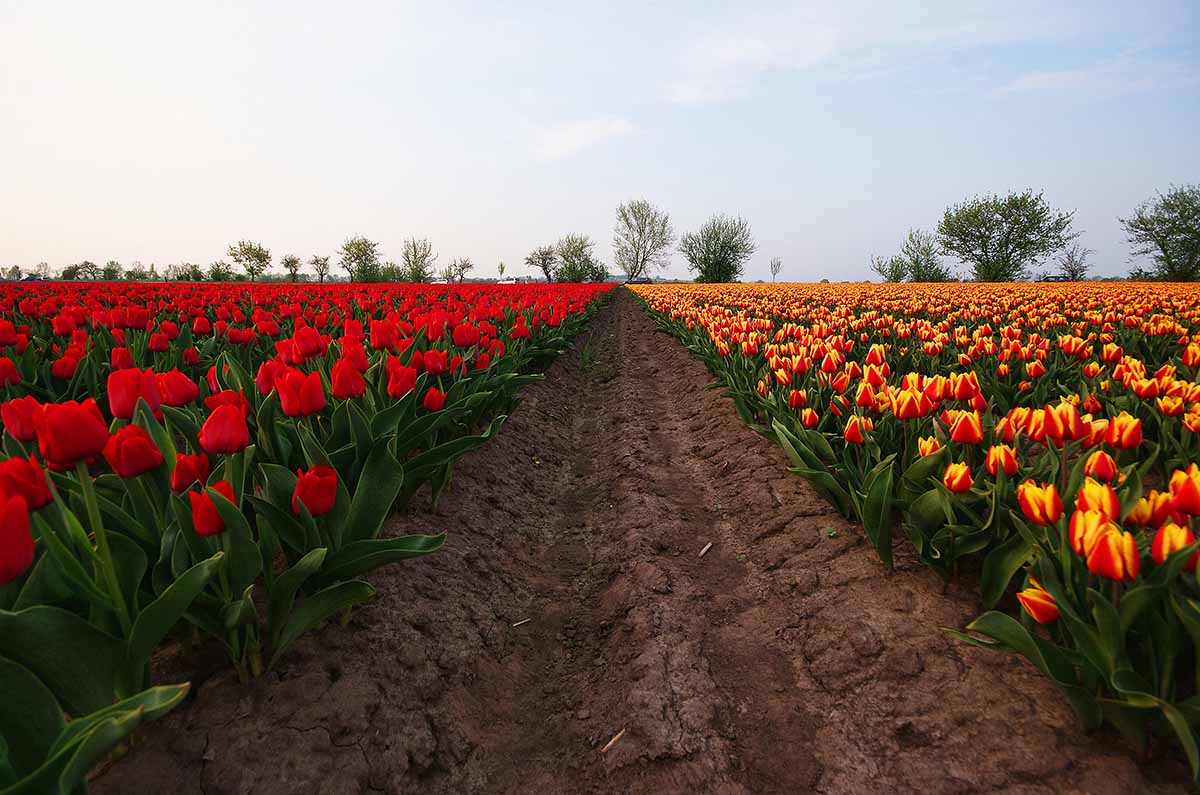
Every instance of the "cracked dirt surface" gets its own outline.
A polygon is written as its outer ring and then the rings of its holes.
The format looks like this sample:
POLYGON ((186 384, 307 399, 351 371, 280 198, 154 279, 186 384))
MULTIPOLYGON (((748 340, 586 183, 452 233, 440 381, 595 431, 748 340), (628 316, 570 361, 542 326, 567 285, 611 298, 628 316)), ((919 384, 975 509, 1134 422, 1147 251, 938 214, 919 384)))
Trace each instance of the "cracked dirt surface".
POLYGON ((1119 737, 1083 733, 1063 699, 1023 661, 966 647, 937 629, 965 624, 976 612, 972 582, 944 594, 937 578, 898 550, 896 571, 886 572, 857 528, 841 519, 799 478, 787 473, 783 452, 744 427, 698 361, 654 327, 626 291, 619 291, 572 352, 554 364, 545 382, 533 385, 498 437, 461 462, 437 514, 421 507, 393 521, 393 533, 451 531, 442 553, 375 573, 379 596, 343 627, 334 622, 300 641, 274 674, 243 688, 225 669, 200 682, 193 699, 147 731, 132 752, 93 782, 98 793, 441 793, 760 792, 1087 793, 1186 792, 1186 770, 1166 748, 1153 763, 1139 766, 1119 737))

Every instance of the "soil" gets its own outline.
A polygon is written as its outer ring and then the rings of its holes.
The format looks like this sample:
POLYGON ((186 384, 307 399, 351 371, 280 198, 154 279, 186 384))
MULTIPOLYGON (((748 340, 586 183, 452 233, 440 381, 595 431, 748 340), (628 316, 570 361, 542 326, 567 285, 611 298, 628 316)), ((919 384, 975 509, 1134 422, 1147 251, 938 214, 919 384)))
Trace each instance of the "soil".
POLYGON ((971 581, 944 591, 938 578, 898 549, 896 570, 885 570, 857 527, 843 520, 802 479, 787 472, 784 453, 742 424, 699 360, 655 328, 628 292, 621 289, 544 382, 533 385, 496 439, 461 461, 436 513, 423 506, 393 520, 392 533, 450 531, 450 540, 439 554, 375 572, 378 598, 354 613, 348 627, 332 622, 298 642, 276 673, 243 687, 229 670, 199 671, 193 699, 147 730, 131 753, 92 783, 96 793, 590 793, 594 792, 1083 793, 1186 792, 1188 775, 1175 750, 1164 747, 1145 765, 1113 733, 1085 733, 1056 689, 1021 659, 974 649, 947 636, 940 627, 961 627, 979 612, 971 581))

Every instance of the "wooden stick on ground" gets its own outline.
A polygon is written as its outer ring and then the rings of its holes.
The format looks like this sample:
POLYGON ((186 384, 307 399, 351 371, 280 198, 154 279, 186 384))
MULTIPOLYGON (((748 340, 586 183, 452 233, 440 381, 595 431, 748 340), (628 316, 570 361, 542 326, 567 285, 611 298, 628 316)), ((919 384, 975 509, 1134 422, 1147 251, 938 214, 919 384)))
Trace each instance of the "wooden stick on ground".
POLYGON ((699 553, 699 556, 702 557, 710 550, 713 545, 713 542, 708 542, 699 553))
POLYGON ((601 749, 601 753, 605 753, 618 742, 625 733, 627 729, 623 728, 601 749))

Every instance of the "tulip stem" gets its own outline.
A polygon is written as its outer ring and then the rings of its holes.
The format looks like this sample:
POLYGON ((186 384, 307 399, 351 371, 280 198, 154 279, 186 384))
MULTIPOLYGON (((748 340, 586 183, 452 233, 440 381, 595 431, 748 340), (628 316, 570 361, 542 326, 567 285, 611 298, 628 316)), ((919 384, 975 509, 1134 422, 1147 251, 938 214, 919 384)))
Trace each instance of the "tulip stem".
POLYGON ((76 465, 76 473, 81 485, 89 521, 95 538, 97 549, 100 555, 102 572, 124 636, 128 638, 131 632, 132 624, 127 607, 116 573, 112 556, 87 463, 81 460, 76 465))

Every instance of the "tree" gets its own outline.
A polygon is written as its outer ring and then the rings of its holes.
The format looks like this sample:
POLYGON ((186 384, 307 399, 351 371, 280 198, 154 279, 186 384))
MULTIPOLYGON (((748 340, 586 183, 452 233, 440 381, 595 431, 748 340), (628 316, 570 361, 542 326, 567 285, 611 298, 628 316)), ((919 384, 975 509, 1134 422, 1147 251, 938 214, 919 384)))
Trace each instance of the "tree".
POLYGON ((474 265, 469 258, 455 258, 448 264, 444 270, 443 275, 447 282, 463 282, 467 273, 474 269, 474 265))
POLYGON ((503 280, 505 269, 505 263, 502 261, 500 261, 497 266, 499 277, 503 280))
POLYGON ((594 256, 594 243, 589 236, 580 234, 568 234, 559 240, 555 247, 555 254, 559 263, 556 275, 558 281, 570 283, 593 282, 603 281, 607 275, 605 267, 594 256))
POLYGON ((380 268, 378 243, 361 236, 347 238, 339 249, 339 266, 346 270, 349 281, 378 281, 380 268))
POLYGON ((214 282, 228 282, 233 281, 233 273, 232 266, 225 262, 219 260, 211 263, 209 269, 208 275, 210 280, 214 282))
POLYGON ((1150 256, 1153 260, 1153 273, 1158 279, 1168 281, 1196 281, 1200 276, 1200 183, 1173 188, 1165 195, 1159 193, 1156 197, 1139 205, 1129 219, 1119 219, 1126 233, 1128 242, 1134 246, 1132 256, 1150 256))
POLYGON ((615 263, 630 279, 642 277, 655 267, 663 266, 669 262, 672 248, 677 240, 668 214, 641 198, 619 205, 616 210, 616 224, 612 241, 615 263))
POLYGON ((950 270, 940 261, 938 241, 935 235, 924 230, 910 229, 902 246, 899 256, 903 263, 909 280, 913 282, 926 282, 930 283, 951 281, 954 277, 950 270))
POLYGON ((19 281, 22 277, 22 271, 20 267, 16 265, 13 265, 4 272, 4 278, 10 281, 19 281))
POLYGON ((205 276, 203 269, 196 263, 183 262, 177 267, 175 273, 174 278, 179 281, 198 282, 204 280, 205 276))
POLYGON ((80 272, 80 265, 76 264, 72 264, 64 267, 60 275, 60 278, 65 281, 73 281, 81 279, 80 272))
POLYGON ((50 267, 48 263, 44 261, 40 261, 34 268, 34 274, 42 278, 50 278, 50 267))
POLYGON ((312 268, 320 283, 324 282, 328 274, 330 267, 329 263, 330 257, 314 255, 309 259, 309 264, 312 268))
POLYGON ((125 273, 124 278, 128 281, 146 281, 149 275, 148 271, 144 267, 140 261, 135 260, 130 267, 125 273))
POLYGON ((749 224, 743 219, 719 214, 711 217, 696 232, 683 235, 679 248, 687 260, 689 269, 696 273, 696 282, 733 282, 740 277, 746 263, 756 250, 749 224))
POLYGON ((947 209, 937 229, 938 241, 944 252, 957 257, 971 266, 975 280, 983 282, 1005 282, 1027 278, 1030 267, 1067 245, 1075 236, 1069 232, 1074 212, 1058 212, 1049 206, 1042 195, 1028 191, 1018 194, 1014 193, 1002 198, 993 194, 975 198, 947 209))
POLYGON ((888 257, 878 256, 871 256, 871 267, 880 277, 884 282, 895 283, 906 281, 908 274, 906 262, 898 255, 888 257))
POLYGON ((301 259, 297 256, 293 254, 288 254, 283 257, 280 264, 288 274, 290 281, 294 282, 298 281, 298 277, 303 264, 301 259))
POLYGON ((252 283, 269 267, 271 260, 270 250, 256 242, 243 240, 228 247, 227 254, 234 263, 243 268, 252 283))
POLYGON ((386 282, 398 282, 405 281, 403 268, 398 264, 391 260, 387 260, 378 268, 378 277, 375 281, 386 282))
POLYGON ((404 240, 402 248, 402 273, 404 281, 416 283, 427 283, 433 280, 435 273, 435 265, 438 255, 433 252, 431 243, 428 238, 413 238, 404 240))
POLYGON ((1058 258, 1060 273, 1067 281, 1076 282, 1087 280, 1089 267, 1087 260, 1092 251, 1076 243, 1071 243, 1058 258))
POLYGON ((103 279, 107 281, 116 281, 121 279, 123 269, 120 263, 114 260, 109 260, 104 266, 101 273, 103 279))
POLYGON ((525 258, 525 264, 531 268, 542 271, 547 281, 552 283, 556 280, 559 262, 555 246, 549 245, 536 248, 525 258))
POLYGON ((782 268, 782 260, 777 257, 770 259, 769 268, 772 278, 772 282, 774 283, 782 268))

